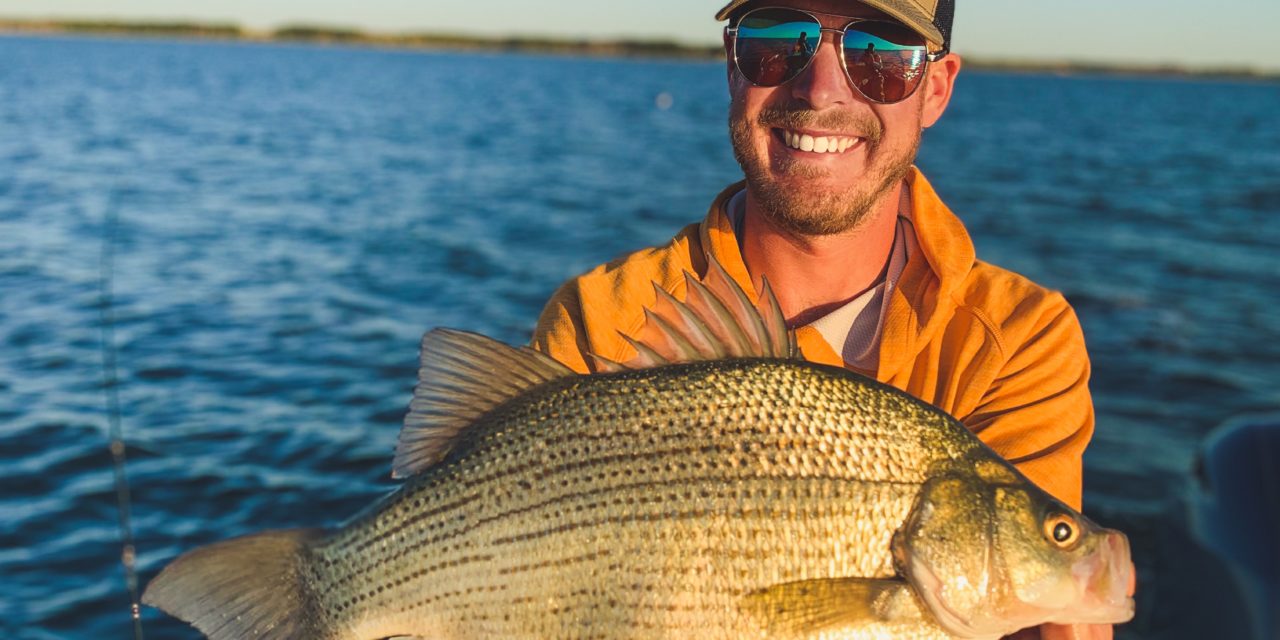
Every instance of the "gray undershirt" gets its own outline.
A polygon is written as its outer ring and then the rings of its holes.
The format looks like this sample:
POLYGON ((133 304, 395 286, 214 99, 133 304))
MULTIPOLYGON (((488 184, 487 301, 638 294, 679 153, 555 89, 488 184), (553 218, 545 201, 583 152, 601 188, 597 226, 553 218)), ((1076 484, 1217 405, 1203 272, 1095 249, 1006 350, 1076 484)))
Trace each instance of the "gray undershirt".
MULTIPOLYGON (((872 287, 847 303, 808 324, 820 333, 836 353, 840 354, 846 364, 861 371, 875 372, 878 366, 881 337, 888 307, 886 303, 904 270, 910 255, 918 248, 915 232, 910 217, 909 191, 904 191, 903 203, 899 212, 893 246, 883 278, 872 287)), ((740 246, 743 238, 745 211, 745 189, 732 196, 727 206, 727 212, 740 246)))

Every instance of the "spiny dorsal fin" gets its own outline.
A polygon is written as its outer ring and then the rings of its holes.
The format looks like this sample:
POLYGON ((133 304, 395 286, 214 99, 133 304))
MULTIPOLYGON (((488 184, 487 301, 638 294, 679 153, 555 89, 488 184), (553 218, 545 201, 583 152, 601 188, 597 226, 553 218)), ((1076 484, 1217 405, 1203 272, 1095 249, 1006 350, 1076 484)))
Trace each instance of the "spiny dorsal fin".
POLYGON ((545 382, 577 374, 550 357, 526 347, 513 347, 478 334, 447 329, 434 329, 422 338, 419 380, 397 444, 392 477, 407 477, 423 471, 444 458, 457 442, 460 435, 478 418, 503 402, 545 382))
POLYGON ((597 370, 608 372, 629 369, 640 369, 672 363, 742 357, 799 358, 794 333, 788 329, 779 305, 766 280, 758 302, 754 303, 712 256, 705 281, 700 281, 691 273, 685 272, 687 299, 683 302, 677 300, 655 283, 656 303, 645 311, 645 323, 637 337, 621 336, 637 350, 637 356, 625 363, 618 363, 594 355, 597 370))

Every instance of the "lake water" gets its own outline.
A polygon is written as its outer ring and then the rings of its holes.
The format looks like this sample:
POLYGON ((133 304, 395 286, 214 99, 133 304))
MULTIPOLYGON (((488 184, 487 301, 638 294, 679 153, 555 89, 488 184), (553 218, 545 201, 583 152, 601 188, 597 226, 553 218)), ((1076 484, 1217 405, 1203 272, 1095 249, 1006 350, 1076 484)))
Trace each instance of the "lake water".
MULTIPOLYGON (((545 299, 562 280, 630 249, 664 241, 682 225, 701 218, 714 195, 739 175, 726 139, 724 65, 207 43, 0 37, 0 585, 0 637, 29 639, 129 636, 99 351, 101 258, 108 220, 114 217, 114 314, 140 571, 145 580, 183 549, 254 530, 338 522, 394 486, 387 478, 393 444, 414 382, 418 340, 426 328, 451 325, 523 343, 545 299)), ((919 164, 975 237, 981 256, 1065 292, 1082 318, 1094 364, 1098 433, 1086 457, 1086 512, 1131 534, 1140 571, 1139 618, 1118 633, 1121 638, 1227 637, 1240 608, 1218 565, 1189 542, 1182 516, 1194 453, 1201 436, 1230 415, 1280 409, 1280 221, 1280 84, 996 74, 963 73, 949 114, 925 139, 919 164)), ((148 609, 143 620, 152 638, 194 638, 185 626, 148 609)))

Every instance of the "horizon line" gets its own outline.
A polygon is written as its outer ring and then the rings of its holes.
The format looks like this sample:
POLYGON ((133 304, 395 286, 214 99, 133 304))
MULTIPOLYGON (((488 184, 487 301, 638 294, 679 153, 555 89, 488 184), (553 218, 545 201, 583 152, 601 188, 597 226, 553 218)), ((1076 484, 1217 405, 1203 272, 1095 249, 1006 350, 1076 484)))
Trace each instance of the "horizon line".
MULTIPOLYGON (((574 37, 528 34, 507 36, 406 30, 387 32, 308 21, 285 22, 268 29, 246 27, 234 21, 207 21, 176 19, 52 18, 13 18, 0 16, 0 35, 40 34, 130 36, 158 38, 387 47, 401 49, 546 53, 600 57, 723 60, 723 47, 718 44, 694 44, 674 38, 635 37, 574 37)), ((1254 67, 1225 65, 1196 67, 1175 63, 1154 63, 1106 62, 1059 59, 1002 58, 965 55, 966 65, 975 69, 1066 74, 1095 74, 1158 76, 1183 76, 1259 80, 1280 80, 1280 72, 1254 67)))

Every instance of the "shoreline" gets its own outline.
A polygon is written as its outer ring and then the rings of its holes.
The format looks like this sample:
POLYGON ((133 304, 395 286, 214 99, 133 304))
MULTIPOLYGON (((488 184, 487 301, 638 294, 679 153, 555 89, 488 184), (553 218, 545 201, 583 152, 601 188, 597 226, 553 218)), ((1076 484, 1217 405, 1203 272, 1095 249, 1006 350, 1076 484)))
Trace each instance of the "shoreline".
MULTIPOLYGON (((586 57, 710 61, 723 60, 723 49, 717 45, 699 46, 668 40, 643 40, 639 39, 595 40, 530 36, 510 37, 489 37, 444 33, 416 33, 390 34, 315 25, 287 25, 273 30, 255 31, 230 23, 162 22, 139 22, 104 20, 26 20, 0 18, 0 36, 122 37, 283 44, 366 47, 430 51, 549 54, 586 57)), ((1232 80, 1280 82, 1280 73, 1246 68, 1189 68, 1172 65, 1080 62, 1076 61, 1030 61, 989 59, 970 57, 965 60, 966 68, 979 71, 1065 75, 1089 75, 1232 80)))

